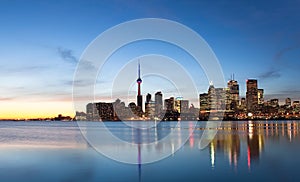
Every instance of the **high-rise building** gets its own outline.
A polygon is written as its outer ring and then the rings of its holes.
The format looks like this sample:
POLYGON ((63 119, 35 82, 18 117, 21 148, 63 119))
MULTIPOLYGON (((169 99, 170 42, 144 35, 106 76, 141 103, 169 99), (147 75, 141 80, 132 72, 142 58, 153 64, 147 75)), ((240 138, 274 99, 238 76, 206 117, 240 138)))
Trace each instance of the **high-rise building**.
POLYGON ((99 116, 102 121, 113 120, 114 120, 114 108, 112 103, 108 103, 100 102, 95 104, 97 105, 96 106, 99 113, 99 116))
POLYGON ((188 113, 189 111, 189 101, 187 100, 183 100, 183 97, 176 97, 174 104, 174 111, 177 111, 179 113, 188 113))
POLYGON ((146 96, 146 103, 149 103, 151 101, 151 97, 152 97, 150 93, 149 92, 146 96))
POLYGON ((117 99, 116 101, 112 103, 113 105, 114 113, 113 111, 114 120, 123 120, 127 118, 128 118, 128 113, 126 109, 125 104, 123 101, 122 103, 120 99, 117 99))
POLYGON ((247 111, 250 112, 255 112, 257 110, 258 106, 258 91, 257 80, 253 79, 248 79, 246 82, 247 89, 246 94, 246 101, 247 111))
POLYGON ((180 106, 181 108, 180 101, 184 98, 180 97, 176 97, 174 105, 176 105, 174 107, 176 112, 180 113, 181 111, 181 110, 180 106))
POLYGON ((170 97, 169 99, 165 99, 164 101, 165 109, 167 112, 170 112, 175 110, 175 102, 174 97, 170 97))
POLYGON ((215 87, 214 88, 213 84, 210 84, 208 91, 209 105, 210 110, 214 110, 218 107, 216 106, 217 102, 216 104, 217 100, 216 96, 215 87))
POLYGON ((148 117, 152 117, 154 114, 154 107, 155 107, 154 103, 151 99, 151 95, 149 92, 146 96, 145 109, 145 116, 148 117))
POLYGON ((180 113, 188 113, 189 111, 189 101, 187 100, 180 100, 180 113))
POLYGON ((141 92, 141 86, 142 80, 140 76, 140 62, 138 62, 138 77, 137 81, 138 87, 137 104, 137 110, 140 116, 142 115, 143 110, 142 108, 143 100, 141 92))
POLYGON ((208 93, 203 93, 199 95, 200 109, 201 111, 205 111, 210 110, 209 103, 209 97, 208 93))
POLYGON ((277 99, 271 99, 269 105, 272 107, 279 107, 279 100, 277 99))
POLYGON ((292 107, 293 106, 295 108, 300 107, 300 101, 293 101, 292 107))
POLYGON ((210 110, 225 110, 226 102, 226 89, 224 88, 216 88, 212 85, 214 84, 210 84, 210 86, 208 90, 209 106, 210 110))
POLYGON ((226 102, 226 89, 224 88, 215 88, 216 102, 216 109, 219 110, 225 110, 226 102))
POLYGON ((246 99, 245 98, 241 98, 240 109, 245 110, 246 108, 246 99))
POLYGON ((229 107, 230 110, 235 110, 237 107, 239 103, 239 85, 237 81, 232 78, 232 79, 228 81, 227 85, 229 90, 228 89, 229 99, 229 103, 227 104, 231 105, 229 107))
POLYGON ((154 118, 155 110, 155 102, 154 102, 151 100, 145 104, 145 116, 149 118, 149 119, 153 119, 154 118))
POLYGON ((291 106, 291 99, 290 98, 286 98, 285 101, 285 105, 287 106, 291 106))
POLYGON ((89 121, 93 121, 101 119, 99 117, 99 113, 97 107, 95 103, 88 103, 86 107, 86 119, 89 121))
POLYGON ((135 103, 133 102, 132 102, 128 104, 128 107, 130 111, 130 117, 136 117, 137 115, 137 107, 135 103))
POLYGON ((264 104, 264 89, 258 89, 258 103, 259 105, 264 104))
POLYGON ((161 115, 163 107, 163 96, 161 92, 159 91, 160 92, 156 92, 155 95, 155 116, 158 117, 161 115))

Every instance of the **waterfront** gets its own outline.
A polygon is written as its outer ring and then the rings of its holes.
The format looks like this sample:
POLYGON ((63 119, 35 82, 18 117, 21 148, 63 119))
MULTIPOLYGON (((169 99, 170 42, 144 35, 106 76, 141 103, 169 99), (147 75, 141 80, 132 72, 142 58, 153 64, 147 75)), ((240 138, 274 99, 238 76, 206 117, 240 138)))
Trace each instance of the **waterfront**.
MULTIPOLYGON (((157 162, 146 164, 125 164, 110 159, 95 151, 85 140, 81 134, 76 122, 12 122, 4 121, 0 122, 0 181, 199 181, 203 180, 260 181, 264 180, 281 181, 299 181, 300 177, 297 175, 300 158, 300 138, 299 133, 300 121, 224 121, 218 129, 218 133, 212 142, 203 150, 198 149, 198 144, 205 127, 206 122, 198 122, 193 133, 191 122, 182 122, 178 125, 174 122, 161 122, 156 131, 162 137, 171 130, 186 131, 191 135, 190 139, 176 152, 164 159, 157 162)), ((123 122, 109 122, 105 123, 108 128, 112 128, 115 135, 124 139, 134 138, 138 135, 131 132, 125 132, 131 127, 124 127, 123 122)), ((148 152, 150 154, 160 153, 171 150, 172 144, 168 145, 155 145, 151 148, 141 149, 142 153, 148 152)), ((155 135, 142 134, 144 141, 151 141, 155 135)), ((173 138, 172 142, 181 143, 180 138, 173 138)), ((87 122, 91 127, 98 123, 92 122, 87 122)), ((125 149, 119 148, 122 152, 126 153, 125 149)))

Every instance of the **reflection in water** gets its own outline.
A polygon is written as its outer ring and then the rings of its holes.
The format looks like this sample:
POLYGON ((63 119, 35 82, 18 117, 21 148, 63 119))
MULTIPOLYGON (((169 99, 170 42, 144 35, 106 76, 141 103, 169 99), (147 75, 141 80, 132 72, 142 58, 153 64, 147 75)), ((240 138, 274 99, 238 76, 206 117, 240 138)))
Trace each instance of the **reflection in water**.
MULTIPOLYGON (((122 128, 119 122, 107 123, 117 135, 124 138, 134 144, 134 150, 128 152, 127 146, 119 146, 119 150, 122 155, 133 155, 137 165, 129 165, 116 162, 96 152, 83 139, 75 123, 53 122, 49 123, 35 122, 0 122, 0 181, 109 181, 200 181, 205 178, 214 181, 226 180, 251 181, 258 179, 264 179, 287 181, 299 177, 294 175, 297 171, 300 161, 298 155, 300 150, 299 121, 238 121, 230 122, 224 121, 220 127, 209 130, 218 130, 216 137, 204 150, 199 150, 198 144, 205 128, 206 122, 198 122, 195 131, 191 122, 163 122, 155 128, 148 130, 138 130, 130 128, 122 128), (170 151, 170 157, 155 163, 145 165, 141 164, 151 155, 170 151), (191 135, 189 139, 182 148, 174 154, 176 147, 182 143, 185 134, 191 135), (172 137, 169 143, 161 143, 156 141, 164 138, 172 130, 172 137), (147 145, 150 141, 155 145, 147 145)), ((108 140, 103 147, 110 150, 116 144, 108 140)), ((98 128, 91 121, 91 125, 97 132, 102 130, 98 128)))
MULTIPOLYGON (((246 164, 250 172, 251 166, 260 160, 260 156, 264 149, 265 140, 278 140, 283 137, 292 142, 294 138, 298 135, 299 129, 299 122, 295 121, 231 121, 224 121, 220 127, 210 129, 219 131, 208 147, 209 151, 210 161, 212 170, 216 167, 217 161, 217 155, 221 154, 228 159, 229 165, 237 169, 241 156, 242 155, 246 157, 246 164)), ((149 130, 132 129, 132 135, 134 143, 138 144, 137 147, 138 153, 137 160, 139 175, 139 181, 141 181, 142 159, 142 153, 146 151, 141 149, 148 146, 147 152, 153 152, 153 148, 149 148, 149 146, 142 142, 147 142, 145 143, 156 141, 154 152, 161 152, 171 149, 173 157, 174 155, 174 145, 182 142, 181 139, 182 130, 187 130, 190 137, 185 145, 192 149, 195 148, 195 143, 199 142, 205 128, 206 122, 199 122, 195 131, 192 123, 186 122, 180 122, 175 125, 168 122, 164 122, 149 130), (170 144, 165 144, 163 145, 157 142, 165 137, 166 133, 170 133, 170 130, 177 131, 175 132, 178 137, 172 138, 170 144), (154 133, 149 132, 154 130, 154 133)))
MULTIPOLYGON (((261 152, 263 151, 265 143, 265 139, 271 140, 279 140, 283 137, 287 139, 292 142, 294 138, 298 135, 299 131, 299 123, 296 121, 250 121, 246 122, 223 122, 221 128, 218 128, 219 132, 211 143, 209 147, 210 156, 211 162, 211 167, 214 168, 216 161, 216 153, 223 152, 225 156, 227 156, 230 165, 234 165, 236 168, 241 154, 241 142, 246 143, 247 147, 246 151, 247 153, 247 164, 249 171, 251 168, 251 164, 254 162, 259 161, 261 152)), ((194 138, 191 139, 194 140, 194 138)))
POLYGON ((210 152, 211 164, 212 168, 214 168, 215 160, 215 148, 213 142, 211 142, 210 145, 210 152))
POLYGON ((72 122, 37 122, 39 121, 31 122, 21 122, 2 121, 0 125, 0 150, 9 148, 14 149, 23 149, 27 148, 32 149, 61 149, 86 149, 89 145, 84 141, 76 123, 72 122))

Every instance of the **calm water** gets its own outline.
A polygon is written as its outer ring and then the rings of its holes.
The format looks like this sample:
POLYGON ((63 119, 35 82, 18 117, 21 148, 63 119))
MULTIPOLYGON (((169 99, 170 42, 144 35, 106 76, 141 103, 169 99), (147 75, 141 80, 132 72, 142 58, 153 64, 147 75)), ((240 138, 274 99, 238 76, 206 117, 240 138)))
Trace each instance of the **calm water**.
MULTIPOLYGON (((189 122, 181 122, 179 126, 174 123, 162 123, 156 131, 160 137, 165 137, 170 130, 187 131, 191 136, 187 142, 177 152, 173 152, 169 157, 154 163, 144 164, 125 164, 110 159, 97 152, 85 140, 81 134, 76 122, 9 122, 1 121, 0 126, 0 181, 61 181, 65 182, 72 181, 201 181, 208 180, 215 181, 219 180, 244 181, 260 181, 264 180, 273 181, 300 181, 299 171, 300 157, 300 137, 299 133, 300 121, 267 121, 223 122, 215 138, 203 151, 197 147, 206 122, 199 122, 194 133, 189 122)), ((125 140, 135 140, 136 135, 119 122, 110 122, 105 125, 112 129, 115 135, 125 140)), ((147 155, 158 154, 171 149, 173 145, 159 145, 141 150, 141 159, 137 155, 137 160, 144 160, 147 155)), ((139 134, 143 141, 151 142, 156 135, 148 132, 139 134)), ((126 148, 118 148, 125 155, 132 155, 127 153, 126 148)), ((111 148, 110 141, 106 141, 106 148, 111 148)), ((172 142, 178 143, 181 138, 174 138, 172 142)), ((93 127, 95 123, 90 122, 90 127, 93 127)))

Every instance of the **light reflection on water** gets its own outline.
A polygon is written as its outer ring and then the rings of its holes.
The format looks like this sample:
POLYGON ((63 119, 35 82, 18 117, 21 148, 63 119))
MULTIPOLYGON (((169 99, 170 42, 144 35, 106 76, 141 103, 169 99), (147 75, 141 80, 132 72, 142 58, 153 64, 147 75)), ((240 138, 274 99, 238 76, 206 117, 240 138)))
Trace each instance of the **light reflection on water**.
MULTIPOLYGON (((221 127, 217 128, 218 132, 213 141, 203 150, 198 150, 198 143, 205 127, 206 122, 199 122, 194 133, 189 122, 181 122, 179 126, 174 123, 163 122, 161 128, 154 131, 158 133, 141 133, 140 139, 147 141, 152 141, 153 137, 162 136, 169 130, 176 130, 179 135, 181 130, 187 130, 191 136, 181 149, 162 161, 144 165, 133 165, 120 163, 107 158, 93 150, 84 140, 75 122, 0 122, 0 181, 171 181, 198 181, 206 179, 213 180, 232 180, 239 181, 264 180, 287 181, 299 181, 300 179, 297 173, 300 160, 300 150, 299 121, 249 121, 229 122, 222 122, 221 127)), ((179 137, 174 139, 167 145, 141 146, 137 148, 135 153, 137 161, 143 160, 143 153, 157 153, 167 150, 173 151, 174 144, 182 142, 179 137)), ((106 125, 112 128, 118 135, 127 139, 136 140, 137 135, 129 130, 123 130, 119 122, 111 122, 106 125)), ((125 156, 127 149, 120 149, 125 156)))

